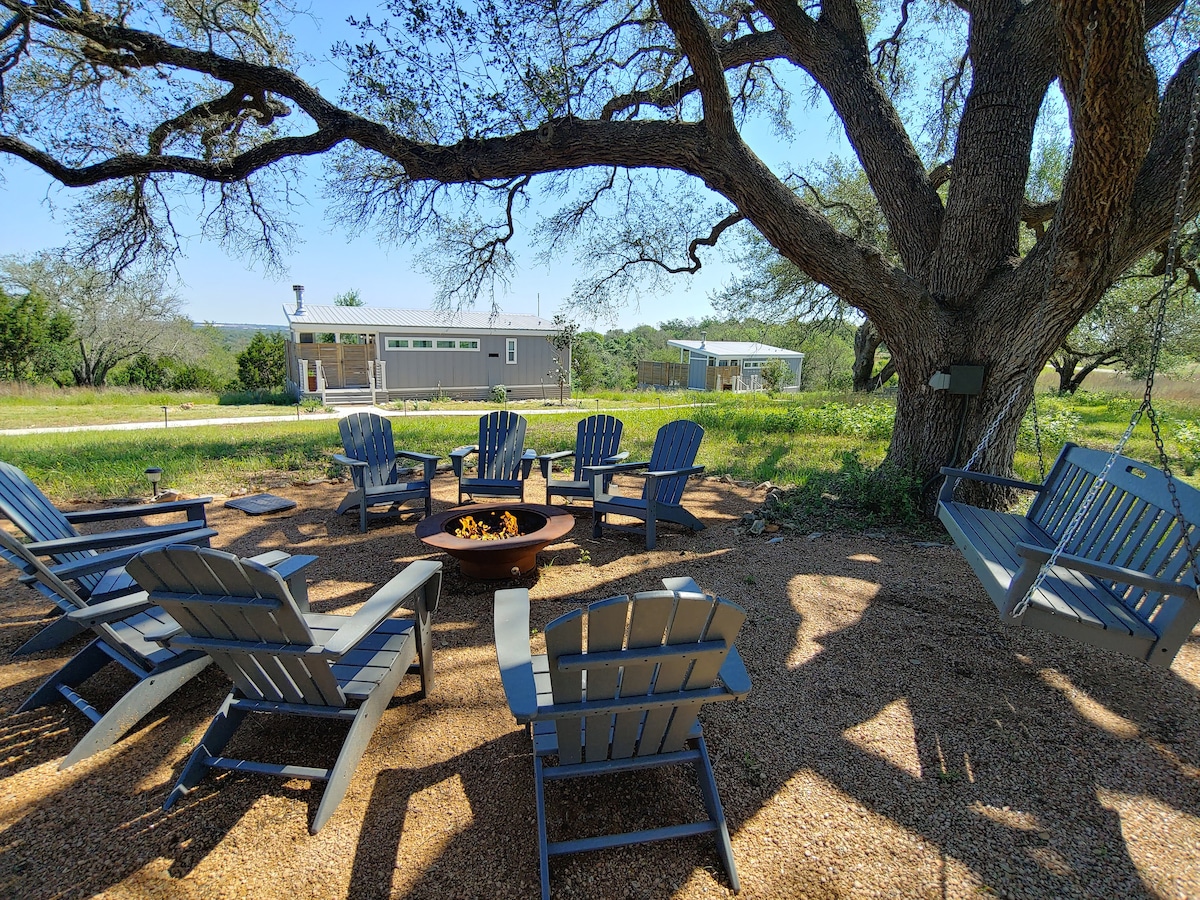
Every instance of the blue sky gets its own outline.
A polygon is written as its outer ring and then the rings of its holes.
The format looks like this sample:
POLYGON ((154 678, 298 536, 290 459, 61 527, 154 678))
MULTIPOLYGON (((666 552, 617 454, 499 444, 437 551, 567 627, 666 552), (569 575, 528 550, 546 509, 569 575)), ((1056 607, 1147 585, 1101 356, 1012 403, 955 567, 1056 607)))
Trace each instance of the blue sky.
MULTIPOLYGON (((304 191, 309 203, 292 218, 301 240, 285 257, 285 272, 278 280, 226 253, 216 242, 192 236, 185 243, 186 257, 178 261, 178 294, 184 301, 184 312, 196 321, 283 325, 282 307, 292 301, 291 284, 304 284, 306 303, 330 303, 335 294, 355 288, 369 306, 429 308, 437 291, 414 263, 414 248, 380 246, 371 234, 349 235, 327 221, 319 180, 320 165, 314 161, 304 191)), ((549 269, 539 264, 532 249, 517 249, 517 271, 498 302, 506 312, 551 315, 565 310, 585 327, 627 328, 678 318, 700 317, 713 312, 708 296, 733 274, 719 249, 703 253, 704 267, 696 276, 674 276, 669 294, 655 293, 620 311, 615 320, 590 318, 585 310, 562 308, 576 275, 571 265, 549 269)), ((57 186, 34 168, 18 161, 0 160, 0 255, 25 255, 62 245, 67 240, 74 192, 57 186)), ((750 127, 746 134, 762 157, 780 171, 803 168, 808 159, 823 159, 845 143, 839 126, 832 126, 827 107, 806 111, 797 97, 792 104, 796 138, 790 149, 773 137, 765 125, 750 127)), ((344 22, 349 4, 315 5, 339 10, 325 19, 301 17, 295 22, 298 45, 318 62, 300 71, 327 96, 336 99, 341 76, 328 58, 328 49, 336 39, 354 37, 344 22)), ((198 224, 181 217, 176 224, 186 234, 199 234, 198 224)), ((537 209, 526 217, 526 225, 536 224, 537 209)))

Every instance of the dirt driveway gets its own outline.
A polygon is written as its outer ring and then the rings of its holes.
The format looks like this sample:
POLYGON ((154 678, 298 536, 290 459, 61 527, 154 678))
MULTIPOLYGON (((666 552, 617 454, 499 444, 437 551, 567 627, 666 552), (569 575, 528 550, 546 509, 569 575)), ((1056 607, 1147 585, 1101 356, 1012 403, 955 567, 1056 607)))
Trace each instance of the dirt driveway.
MULTIPOLYGON (((583 601, 656 587, 663 576, 690 574, 706 589, 742 602, 751 614, 738 643, 755 683, 747 702, 709 707, 703 720, 731 830, 745 898, 1200 897, 1200 635, 1193 635, 1170 672, 998 624, 991 605, 953 548, 922 546, 910 538, 783 532, 780 542, 736 532, 737 519, 764 499, 752 490, 705 480, 688 490, 688 503, 710 526, 694 536, 667 529, 654 553, 626 535, 592 541, 586 506, 571 535, 542 554, 540 572, 517 582, 531 588, 536 627, 583 601)), ((47 608, 6 573, 0 583, 0 830, 0 894, 11 897, 523 898, 537 893, 532 769, 528 743, 507 712, 496 667, 491 624, 492 586, 466 582, 450 560, 435 629, 436 688, 430 699, 414 701, 408 680, 375 735, 341 806, 318 836, 307 833, 321 785, 236 774, 210 779, 165 815, 161 803, 228 686, 213 666, 114 748, 62 773, 56 763, 84 732, 85 718, 67 705, 17 715, 19 703, 79 645, 14 661, 7 653, 28 637, 47 608)), ((253 518, 214 504, 215 546, 247 555, 275 548, 318 554, 310 596, 319 612, 350 611, 407 561, 428 556, 409 525, 386 519, 359 535, 356 515, 332 516, 344 487, 326 484, 274 490, 300 503, 291 513, 253 518)), ((730 897, 710 840, 697 838, 551 862, 554 896, 581 898, 730 897)), ((660 770, 550 794, 555 826, 577 835, 652 804, 657 819, 692 817, 700 800, 685 773, 660 770)), ((247 726, 231 752, 308 765, 324 764, 338 744, 336 731, 276 720, 247 726)), ((111 700, 130 682, 115 671, 96 686, 111 700)), ((437 477, 435 511, 453 503, 453 480, 437 477)))

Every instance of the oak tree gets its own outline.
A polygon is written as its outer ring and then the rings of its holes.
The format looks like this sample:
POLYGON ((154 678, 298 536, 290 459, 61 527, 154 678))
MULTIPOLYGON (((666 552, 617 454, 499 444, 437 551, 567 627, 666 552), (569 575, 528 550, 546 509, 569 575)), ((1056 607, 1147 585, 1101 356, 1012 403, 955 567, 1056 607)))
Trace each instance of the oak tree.
MULTIPOLYGON (((924 477, 949 460, 965 401, 926 386, 935 370, 966 361, 987 367, 983 394, 965 405, 964 447, 972 447, 1001 411, 1004 418, 980 465, 995 472, 1009 469, 1022 413, 1042 365, 1114 281, 1170 232, 1198 64, 1193 24, 1181 0, 813 0, 476 0, 391 0, 381 18, 361 17, 362 39, 338 49, 349 80, 340 98, 327 97, 295 73, 283 4, 239 0, 145 3, 128 0, 0 0, 1 152, 24 160, 69 187, 91 188, 93 248, 114 248, 119 264, 140 253, 174 249, 170 215, 180 190, 209 205, 202 222, 245 252, 269 256, 286 221, 290 166, 301 157, 327 153, 336 214, 358 226, 374 221, 391 240, 433 240, 432 264, 455 296, 472 298, 511 266, 510 244, 529 202, 559 200, 533 234, 556 260, 577 241, 587 296, 596 304, 622 298, 639 270, 695 271, 701 250, 743 221, 805 274, 871 319, 895 359, 899 388, 889 462, 924 477), (885 216, 896 260, 847 233, 799 196, 788 171, 775 171, 752 147, 744 124, 760 110, 786 120, 789 76, 828 100, 885 216), (1022 253, 1019 232, 1037 124, 1057 85, 1066 103, 1073 147, 1061 194, 1046 205, 1040 239, 1022 253), (951 60, 933 117, 904 92, 943 56, 951 60)), ((1200 209, 1200 166, 1194 166, 1184 191, 1186 218, 1200 209)))

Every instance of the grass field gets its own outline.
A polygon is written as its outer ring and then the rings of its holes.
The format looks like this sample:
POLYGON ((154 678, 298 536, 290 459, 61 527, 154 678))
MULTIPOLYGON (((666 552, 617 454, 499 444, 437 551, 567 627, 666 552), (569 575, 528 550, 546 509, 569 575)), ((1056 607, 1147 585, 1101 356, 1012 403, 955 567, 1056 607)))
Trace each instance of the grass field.
MULTIPOLYGON (((227 494, 236 489, 262 489, 283 480, 301 481, 332 474, 332 454, 341 450, 335 421, 296 421, 293 412, 279 422, 177 429, 0 436, 0 458, 21 467, 56 500, 88 500, 145 495, 148 487, 142 471, 150 464, 164 468, 164 485, 188 492, 227 494)), ((722 396, 717 403, 685 411, 707 429, 698 460, 713 474, 729 474, 736 479, 796 485, 846 468, 848 451, 854 473, 875 466, 884 458, 891 430, 892 403, 886 398, 810 392, 781 402, 753 396, 722 396)), ((1137 402, 1128 394, 1096 392, 1069 398, 1043 396, 1039 402, 1044 449, 1048 463, 1066 439, 1107 450, 1115 444, 1137 402)), ((453 447, 475 441, 476 423, 472 417, 397 416, 392 419, 398 445, 446 456, 453 447)), ((1161 407, 1168 448, 1178 470, 1195 483, 1200 482, 1200 403, 1163 401, 1161 407)), ((633 459, 647 458, 657 427, 683 415, 679 409, 658 409, 656 403, 620 413, 626 427, 624 444, 633 459)), ((526 443, 543 453, 572 447, 580 409, 567 409, 564 413, 531 417, 526 443)), ((1014 465, 1020 478, 1039 480, 1031 428, 1025 428, 1014 465)), ((1152 461, 1157 458, 1147 425, 1142 424, 1127 449, 1129 456, 1152 461)))

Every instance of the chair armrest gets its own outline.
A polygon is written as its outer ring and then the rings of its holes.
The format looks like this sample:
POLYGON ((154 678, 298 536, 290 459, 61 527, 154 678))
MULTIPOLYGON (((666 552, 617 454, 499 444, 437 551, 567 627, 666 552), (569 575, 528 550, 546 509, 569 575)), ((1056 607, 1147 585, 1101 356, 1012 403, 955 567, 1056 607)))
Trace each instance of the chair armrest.
POLYGON ((703 473, 706 468, 702 465, 698 466, 693 466, 677 469, 640 472, 633 473, 633 477, 651 478, 662 479, 661 478, 683 476, 689 477, 692 475, 703 473))
POLYGON ((398 450, 395 454, 396 456, 422 462, 429 461, 435 462, 441 459, 441 456, 437 455, 423 453, 412 451, 398 450))
POLYGON ((66 615, 70 620, 85 627, 122 620, 130 616, 150 609, 154 605, 145 591, 140 591, 71 611, 66 615))
POLYGON ((212 496, 183 500, 161 502, 96 510, 89 510, 64 513, 68 521, 74 523, 90 522, 168 513, 186 511, 188 520, 206 523, 206 506, 213 501, 212 496))
POLYGON ((401 450, 396 452, 397 457, 409 459, 422 464, 423 470, 423 475, 422 480, 428 482, 432 480, 436 474, 437 463, 441 458, 441 456, 410 451, 401 450))
POLYGON ((702 594, 703 592, 694 580, 689 576, 679 576, 677 577, 667 577, 662 579, 663 586, 668 590, 679 593, 693 593, 702 594))
POLYGON ((576 455, 574 450, 565 450, 546 454, 542 454, 538 456, 538 460, 542 477, 546 479, 550 478, 553 471, 553 463, 558 460, 576 455))
POLYGON ((351 650, 399 608, 409 596, 422 589, 431 578, 440 577, 441 563, 436 561, 419 560, 413 562, 381 588, 331 636, 323 648, 326 654, 336 658, 344 655, 351 650))
POLYGON ((1021 481, 1000 476, 946 467, 942 467, 939 472, 946 477, 939 492, 938 499, 944 502, 952 502, 954 490, 959 480, 970 480, 1039 493, 1047 490, 1045 485, 1021 481))
POLYGON ((732 646, 719 672, 719 677, 729 692, 737 696, 737 699, 742 699, 748 694, 751 688, 751 680, 736 646, 732 646))
POLYGON ((199 544, 207 547, 209 540, 218 533, 212 528, 200 528, 180 534, 126 547, 106 553, 49 567, 49 571, 61 579, 75 578, 121 566, 143 551, 158 549, 173 544, 199 544))
POLYGON ((161 644, 165 647, 169 644, 170 640, 176 636, 184 633, 184 630, 176 624, 173 623, 169 624, 164 624, 158 629, 144 632, 143 636, 146 640, 161 644))
POLYGON ((523 454, 520 464, 521 477, 527 479, 531 471, 534 462, 538 455, 535 449, 526 449, 523 454))
POLYGON ((494 623, 497 658, 504 691, 509 708, 518 723, 526 724, 532 721, 537 712, 537 695, 530 649, 529 614, 529 592, 523 588, 496 591, 494 601, 494 623))
POLYGON ((461 479, 462 475, 464 461, 467 456, 478 451, 478 445, 471 445, 456 448, 451 451, 450 456, 453 471, 456 477, 461 479))
POLYGON ((350 467, 355 467, 364 468, 368 467, 368 463, 342 454, 333 454, 333 460, 337 463, 350 467))
POLYGON ((619 463, 628 458, 630 451, 622 451, 612 456, 606 458, 602 461, 606 464, 614 464, 619 463))
MULTIPOLYGON (((1191 599, 1196 596, 1196 587, 1188 583, 1181 583, 1157 578, 1135 570, 1092 560, 1072 554, 1061 553, 1055 565, 1063 568, 1081 572, 1118 583, 1134 586, 1150 591, 1191 599)), ((1051 549, 1025 543, 1018 543, 1015 548, 1019 556, 1041 566, 1048 561, 1052 553, 1051 549)))
POLYGON ((585 480, 593 478, 599 475, 610 475, 623 472, 629 472, 641 468, 646 468, 650 465, 648 461, 641 462, 627 462, 596 466, 588 466, 583 469, 585 480))
POLYGON ((160 525, 138 527, 30 543, 25 546, 31 553, 41 556, 54 555, 69 552, 81 552, 91 550, 102 550, 144 542, 166 536, 179 535, 205 527, 194 521, 185 521, 160 525))

